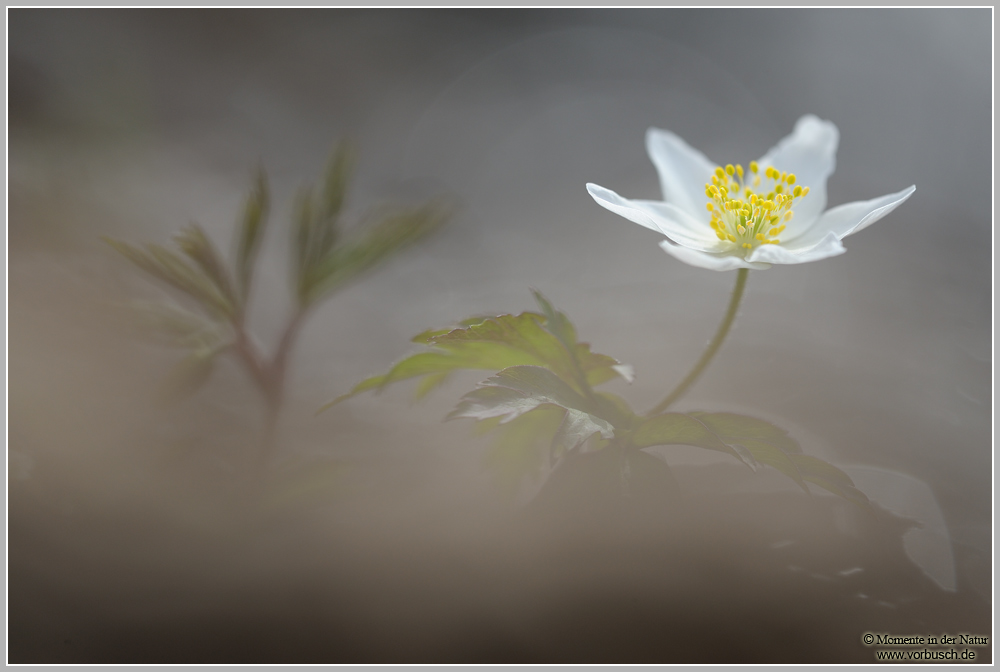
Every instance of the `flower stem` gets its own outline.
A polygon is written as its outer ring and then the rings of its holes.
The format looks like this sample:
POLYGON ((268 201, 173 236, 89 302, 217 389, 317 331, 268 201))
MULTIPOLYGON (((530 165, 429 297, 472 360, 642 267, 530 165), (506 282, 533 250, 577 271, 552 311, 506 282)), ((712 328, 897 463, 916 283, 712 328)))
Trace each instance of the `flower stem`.
POLYGON ((671 393, 649 412, 648 417, 660 414, 681 397, 698 378, 711 361, 721 346, 734 320, 742 297, 748 274, 748 269, 740 268, 737 273, 737 279, 732 293, 727 311, 715 335, 705 351, 693 368, 671 393))

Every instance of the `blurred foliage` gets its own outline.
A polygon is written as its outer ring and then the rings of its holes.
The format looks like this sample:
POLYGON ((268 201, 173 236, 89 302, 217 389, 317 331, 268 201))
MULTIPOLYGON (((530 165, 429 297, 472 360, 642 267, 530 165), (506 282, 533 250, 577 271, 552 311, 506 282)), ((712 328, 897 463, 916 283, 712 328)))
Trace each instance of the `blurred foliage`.
POLYGON ((243 360, 258 385, 264 388, 265 396, 273 405, 280 405, 287 355, 302 317, 315 305, 401 250, 433 233, 450 218, 451 210, 442 200, 370 215, 368 223, 344 235, 341 217, 355 163, 355 152, 344 142, 334 150, 318 192, 308 187, 299 194, 291 227, 294 275, 297 307, 276 350, 270 359, 255 351, 253 341, 245 331, 245 317, 250 299, 255 266, 268 225, 271 198, 267 177, 262 169, 255 173, 234 237, 234 258, 228 263, 199 225, 191 225, 174 237, 175 250, 156 244, 135 245, 108 237, 104 240, 145 272, 193 302, 196 312, 168 303, 135 303, 137 320, 163 342, 186 352, 163 385, 162 393, 165 399, 176 399, 195 392, 210 375, 216 356, 233 349, 243 360))
POLYGON ((461 369, 500 370, 463 396, 447 419, 466 418, 476 420, 481 430, 497 434, 486 460, 506 491, 515 491, 524 481, 544 475, 553 464, 552 478, 563 481, 576 478, 607 484, 609 473, 624 497, 672 482, 668 466, 643 450, 654 446, 687 445, 728 454, 755 471, 764 464, 788 476, 808 493, 808 482, 871 511, 867 497, 856 488, 848 475, 825 461, 803 454, 799 444, 784 430, 764 420, 734 413, 668 412, 640 417, 621 396, 593 390, 594 386, 618 376, 632 382, 632 369, 611 357, 592 352, 588 344, 579 342, 572 322, 537 291, 533 293, 541 311, 466 320, 457 328, 426 331, 411 339, 431 349, 405 358, 384 374, 361 381, 350 392, 329 402, 324 409, 365 391, 380 391, 391 383, 419 377, 418 398, 442 383, 451 372, 461 369))

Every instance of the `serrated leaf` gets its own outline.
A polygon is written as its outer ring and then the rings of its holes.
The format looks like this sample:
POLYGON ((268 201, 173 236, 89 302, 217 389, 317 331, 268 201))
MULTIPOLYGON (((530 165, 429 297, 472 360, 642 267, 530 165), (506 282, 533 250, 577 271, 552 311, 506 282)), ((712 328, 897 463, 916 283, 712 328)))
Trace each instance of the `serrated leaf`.
POLYGON ((749 451, 759 463, 773 467, 797 483, 804 491, 806 488, 805 481, 802 480, 802 476, 792 460, 790 455, 774 445, 760 439, 742 439, 740 443, 735 445, 741 445, 749 451))
POLYGON ((573 451, 597 433, 606 438, 613 436, 613 427, 611 436, 607 434, 591 420, 595 417, 587 414, 571 411, 567 411, 564 415, 563 419, 552 440, 550 452, 550 459, 557 460, 567 453, 573 451))
POLYGON ((773 424, 758 418, 732 413, 691 412, 690 415, 701 421, 723 440, 731 445, 745 447, 757 461, 777 469, 798 483, 806 491, 805 482, 794 462, 790 459, 790 455, 801 454, 801 447, 795 439, 789 436, 785 430, 773 424))
POLYGON ((240 225, 236 259, 236 276, 242 301, 245 302, 251 285, 254 266, 259 248, 267 225, 270 203, 270 197, 266 174, 259 168, 254 178, 254 183, 245 203, 240 225))
POLYGON ((499 486, 508 494, 513 494, 525 481, 541 476, 546 466, 553 436, 563 421, 564 410, 553 406, 542 406, 501 425, 496 417, 476 423, 476 432, 495 431, 496 437, 484 458, 486 467, 492 471, 499 486))
POLYGON ((500 425, 504 423, 531 411, 548 402, 540 399, 525 395, 515 390, 503 387, 485 386, 472 391, 464 395, 455 409, 446 416, 446 420, 462 418, 469 418, 477 420, 485 420, 491 418, 499 418, 500 425))
POLYGON ((729 454, 739 459, 752 468, 752 464, 744 459, 743 455, 716 435, 704 424, 694 417, 680 413, 665 413, 645 420, 636 428, 631 437, 632 443, 641 448, 659 445, 690 445, 729 454))
POLYGON ((480 384, 479 388, 465 395, 453 412, 446 419, 464 418, 483 419, 493 417, 501 417, 501 423, 511 420, 544 404, 550 404, 566 409, 568 426, 567 433, 578 435, 599 433, 606 438, 614 437, 614 429, 609 421, 597 415, 599 411, 586 399, 574 390, 564 381, 546 368, 534 366, 514 366, 506 369, 480 384))
POLYGON ((334 245, 336 238, 336 224, 346 198, 347 191, 355 163, 356 156, 352 147, 346 142, 341 142, 334 151, 328 164, 324 178, 322 194, 322 209, 320 213, 324 228, 319 237, 319 257, 324 256, 334 245))
POLYGON ((198 300, 208 309, 226 315, 235 315, 235 306, 203 271, 191 266, 178 255, 164 247, 154 244, 150 244, 145 247, 151 256, 159 263, 164 272, 174 279, 175 286, 182 289, 198 300))
POLYGON ((555 309, 549 301, 538 290, 532 289, 533 295, 542 310, 543 323, 545 330, 552 334, 570 356, 567 364, 558 371, 566 380, 577 380, 582 373, 588 386, 592 387, 618 376, 625 378, 628 382, 632 382, 633 371, 631 366, 622 364, 608 356, 592 353, 589 344, 577 342, 577 335, 575 327, 565 314, 555 309))
POLYGON ((198 266, 228 303, 234 306, 239 304, 239 300, 235 292, 225 264, 203 229, 196 224, 192 224, 175 237, 175 241, 180 249, 198 266))
POLYGON ((532 293, 540 307, 546 319, 546 327, 563 345, 571 354, 576 347, 577 339, 575 328, 565 314, 555 309, 551 304, 538 290, 532 289, 532 293))
POLYGON ((430 344, 433 338, 447 333, 453 330, 450 328, 443 329, 429 329, 411 338, 411 342, 422 344, 430 344))
POLYGON ((426 237, 441 227, 451 215, 450 208, 445 207, 443 203, 437 202, 389 215, 377 224, 354 234, 350 239, 344 241, 316 263, 305 268, 300 287, 300 299, 304 306, 313 303, 329 292, 336 290, 399 251, 426 237))
POLYGON ((501 346, 491 347, 487 344, 470 344, 459 352, 447 352, 437 351, 418 353, 402 360, 393 366, 386 374, 373 376, 359 383, 349 392, 324 405, 323 410, 345 399, 370 390, 380 390, 391 383, 415 377, 447 373, 461 369, 481 369, 494 370, 525 363, 524 354, 516 349, 501 346))
POLYGON ((789 455, 804 480, 814 484, 857 505, 868 512, 873 513, 869 499, 865 494, 856 488, 851 478, 844 472, 833 465, 813 456, 798 454, 789 455))
MULTIPOLYGON (((350 266, 351 255, 335 249, 339 236, 339 218, 346 196, 354 161, 353 152, 346 143, 341 143, 335 150, 327 166, 318 198, 310 188, 304 189, 298 195, 295 208, 295 263, 298 297, 304 307, 316 299, 316 286, 342 265, 350 266)), ((349 241, 346 247, 357 246, 357 241, 349 241)))
POLYGON ((757 418, 728 412, 711 413, 705 412, 690 412, 689 415, 696 417, 720 437, 726 440, 741 441, 745 439, 756 439, 765 441, 786 453, 801 453, 802 449, 796 440, 787 435, 787 431, 768 422, 757 418))
POLYGON ((759 462, 775 468, 793 480, 806 491, 806 486, 798 469, 790 456, 774 445, 759 439, 745 438, 732 445, 737 446, 742 446, 759 462))
MULTIPOLYGON (((467 321, 467 326, 454 329, 428 330, 414 337, 413 341, 435 347, 435 351, 421 353, 408 357, 394 365, 386 374, 369 378, 355 386, 350 392, 326 404, 323 410, 351 396, 373 389, 380 389, 391 383, 413 377, 442 373, 463 369, 498 370, 517 365, 547 366, 566 380, 573 381, 573 365, 566 350, 553 335, 541 326, 544 316, 537 313, 523 313, 519 315, 504 315, 467 321)), ((578 359, 592 386, 620 374, 614 369, 618 364, 617 359, 591 352, 587 344, 577 344, 578 359)))
POLYGON ((533 313, 522 313, 518 315, 504 315, 489 319, 430 338, 428 343, 460 356, 477 351, 483 356, 483 365, 468 368, 496 369, 521 364, 547 366, 565 379, 573 380, 573 365, 569 354, 556 338, 539 324, 543 316, 533 313), (491 358, 501 353, 504 358, 518 359, 503 366, 494 366, 491 358))
POLYGON ((126 305, 137 325, 150 336, 160 339, 171 345, 191 347, 216 343, 222 338, 221 333, 222 325, 173 304, 135 301, 126 305))
POLYGON ((301 301, 307 289, 308 278, 311 273, 314 260, 311 255, 311 244, 315 221, 313 192, 310 188, 303 188, 297 193, 294 208, 294 265, 297 284, 297 291, 301 301))
POLYGON ((161 246, 150 244, 143 249, 105 236, 103 240, 145 272, 192 297, 213 314, 233 315, 233 305, 225 299, 210 279, 198 269, 187 264, 181 257, 161 246))

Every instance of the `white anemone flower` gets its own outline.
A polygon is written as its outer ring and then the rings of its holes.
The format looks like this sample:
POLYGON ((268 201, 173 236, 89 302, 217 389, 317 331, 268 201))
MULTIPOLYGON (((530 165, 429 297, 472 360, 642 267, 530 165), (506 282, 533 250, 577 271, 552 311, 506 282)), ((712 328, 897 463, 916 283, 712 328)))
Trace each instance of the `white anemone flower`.
POLYGON ((891 212, 914 193, 915 186, 871 200, 849 203, 826 210, 826 181, 834 171, 839 135, 836 125, 808 114, 799 119, 793 132, 745 170, 741 165, 718 166, 671 132, 650 127, 646 135, 647 151, 659 174, 664 201, 630 200, 596 184, 587 184, 588 191, 602 207, 668 237, 659 244, 667 253, 688 264, 719 271, 741 268, 766 270, 772 264, 795 264, 814 261, 844 253, 842 239, 867 227, 891 212))

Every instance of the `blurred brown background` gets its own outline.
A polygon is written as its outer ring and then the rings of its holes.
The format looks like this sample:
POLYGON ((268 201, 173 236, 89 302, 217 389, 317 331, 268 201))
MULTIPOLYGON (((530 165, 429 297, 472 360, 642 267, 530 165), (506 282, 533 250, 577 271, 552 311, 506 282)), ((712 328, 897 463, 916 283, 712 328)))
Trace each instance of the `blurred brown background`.
POLYGON ((19 662, 871 662, 862 632, 989 633, 991 598, 991 14, 989 10, 13 10, 8 11, 8 660, 19 662), (713 365, 678 407, 758 414, 790 430, 808 452, 838 464, 880 468, 925 485, 921 497, 943 517, 955 584, 947 591, 903 550, 901 518, 867 519, 843 502, 789 490, 772 475, 699 459, 693 450, 666 452, 687 495, 684 514, 592 511, 573 505, 550 516, 534 516, 502 497, 482 459, 488 443, 464 423, 440 423, 457 398, 485 375, 462 375, 416 406, 407 385, 353 399, 316 418, 319 405, 414 350, 409 337, 471 315, 532 310, 529 287, 537 287, 574 320, 584 341, 636 367, 637 381, 608 386, 645 410, 686 373, 720 319, 734 276, 685 266, 659 251, 656 235, 599 208, 583 188, 593 181, 633 198, 659 198, 657 176, 642 146, 647 126, 666 127, 723 164, 761 156, 807 112, 834 121, 842 133, 829 204, 867 199, 916 184, 916 195, 888 218, 846 241, 847 255, 752 274, 736 327, 713 365), (250 323, 263 342, 271 345, 289 304, 287 225, 296 188, 316 179, 336 141, 347 136, 361 152, 348 208, 359 217, 369 205, 448 194, 462 207, 447 229, 334 297, 312 317, 295 352, 272 495, 263 510, 248 508, 239 487, 241 467, 260 430, 261 404, 237 365, 225 363, 195 397, 170 407, 154 403, 156 386, 178 354, 138 339, 118 305, 164 293, 101 242, 100 235, 161 243, 190 221, 200 222, 225 251, 255 165, 268 169, 275 196, 250 323))

